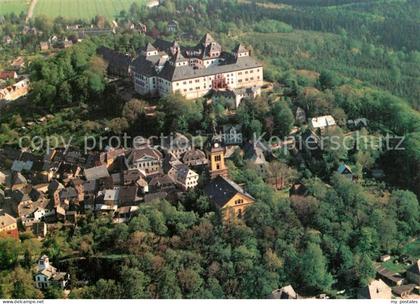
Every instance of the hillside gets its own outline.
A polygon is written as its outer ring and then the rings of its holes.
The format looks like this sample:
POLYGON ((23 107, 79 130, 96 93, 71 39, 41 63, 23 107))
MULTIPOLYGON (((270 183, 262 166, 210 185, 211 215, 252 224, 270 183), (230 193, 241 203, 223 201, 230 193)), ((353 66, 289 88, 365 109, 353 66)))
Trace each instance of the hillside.
POLYGON ((30 0, 0 0, 0 16, 9 14, 14 13, 18 15, 22 13, 26 13, 29 7, 30 0))
MULTIPOLYGON (((98 15, 106 17, 110 19, 115 19, 123 10, 127 11, 132 3, 136 3, 140 5, 144 4, 146 0, 38 0, 35 6, 34 13, 34 17, 44 15, 51 18, 62 17, 70 19, 90 19, 98 15)), ((0 15, 7 15, 12 13, 19 15, 22 13, 27 14, 31 0, 0 0, 0 15)))

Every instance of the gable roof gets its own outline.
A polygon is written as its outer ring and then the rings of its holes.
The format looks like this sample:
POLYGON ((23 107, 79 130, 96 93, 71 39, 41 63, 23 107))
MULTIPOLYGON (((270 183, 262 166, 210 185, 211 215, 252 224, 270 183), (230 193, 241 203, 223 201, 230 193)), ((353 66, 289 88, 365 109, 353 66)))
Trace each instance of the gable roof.
POLYGON ((155 149, 149 148, 142 148, 140 149, 133 149, 130 154, 129 157, 130 162, 134 162, 139 160, 144 157, 147 157, 152 158, 157 160, 161 160, 162 158, 162 153, 159 151, 155 149))
POLYGON ((87 180, 94 180, 103 178, 108 177, 110 176, 107 168, 106 165, 101 165, 103 166, 99 166, 87 169, 84 170, 85 176, 87 180))
POLYGON ((391 299, 392 294, 391 289, 388 285, 387 285, 380 279, 378 280, 372 280, 369 284, 369 285, 361 289, 360 294, 363 298, 370 299, 391 299))
POLYGON ((352 174, 352 170, 351 169, 348 165, 344 164, 340 164, 340 165, 337 171, 340 174, 352 174))
POLYGON ((150 42, 148 43, 147 44, 144 49, 145 52, 150 52, 157 51, 157 50, 150 42))
POLYGON ((16 224, 16 219, 10 215, 6 213, 2 213, 4 214, 0 214, 0 229, 3 229, 13 224, 16 224))
POLYGON ((243 195, 254 201, 256 200, 249 194, 245 192, 243 188, 231 180, 219 175, 208 184, 205 188, 205 192, 209 197, 212 202, 216 204, 219 208, 223 208, 224 205, 238 193, 243 195))
POLYGON ((205 45, 206 46, 211 43, 216 41, 214 39, 210 34, 211 33, 206 33, 202 38, 200 41, 200 43, 205 45))
POLYGON ((235 54, 248 52, 248 51, 243 44, 239 44, 233 49, 233 53, 235 53, 235 54))

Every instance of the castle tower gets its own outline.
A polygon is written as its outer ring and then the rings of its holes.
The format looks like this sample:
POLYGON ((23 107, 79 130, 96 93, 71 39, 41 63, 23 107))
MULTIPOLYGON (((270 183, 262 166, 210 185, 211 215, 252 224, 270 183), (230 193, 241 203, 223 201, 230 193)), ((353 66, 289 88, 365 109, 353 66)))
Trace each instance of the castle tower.
POLYGON ((222 144, 222 141, 217 139, 212 141, 211 146, 209 157, 210 159, 209 165, 210 163, 210 174, 211 180, 219 175, 224 177, 228 177, 228 168, 226 167, 224 158, 225 156, 225 149, 222 144))

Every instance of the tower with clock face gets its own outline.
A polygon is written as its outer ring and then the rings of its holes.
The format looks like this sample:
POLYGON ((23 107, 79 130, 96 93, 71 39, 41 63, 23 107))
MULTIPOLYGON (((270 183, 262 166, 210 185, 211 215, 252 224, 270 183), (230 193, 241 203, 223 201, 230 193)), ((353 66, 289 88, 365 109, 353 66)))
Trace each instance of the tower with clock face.
POLYGON ((225 159, 224 161, 225 153, 225 149, 221 141, 215 139, 212 143, 210 153, 210 174, 211 180, 219 175, 224 177, 228 177, 228 170, 225 164, 225 159))

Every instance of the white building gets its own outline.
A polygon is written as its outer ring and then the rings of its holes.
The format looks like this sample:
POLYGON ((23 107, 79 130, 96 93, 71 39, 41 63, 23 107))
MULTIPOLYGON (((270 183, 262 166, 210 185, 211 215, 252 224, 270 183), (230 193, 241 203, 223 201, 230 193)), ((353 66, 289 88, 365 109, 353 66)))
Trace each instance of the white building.
POLYGON ((173 166, 168 172, 168 176, 170 176, 174 181, 176 183, 184 190, 187 190, 195 188, 198 185, 199 175, 188 167, 187 165, 181 163, 173 166))
POLYGON ((150 148, 144 147, 146 148, 134 149, 131 151, 127 159, 127 167, 130 169, 136 169, 140 171, 144 176, 149 176, 160 172, 162 164, 162 153, 156 149, 150 148))
POLYGON ((323 116, 311 118, 310 123, 310 127, 313 129, 323 129, 336 126, 336 123, 334 118, 330 115, 325 115, 327 116, 323 116))
POLYGON ((44 289, 48 288, 52 283, 62 288, 65 288, 67 284, 69 279, 69 275, 65 272, 58 272, 57 269, 50 264, 48 256, 44 255, 38 260, 38 271, 35 277, 35 283, 36 287, 40 289, 44 289))
POLYGON ((210 34, 206 34, 195 47, 182 47, 176 41, 172 42, 157 40, 153 45, 149 43, 133 62, 134 88, 141 95, 161 96, 178 92, 188 99, 194 99, 207 95, 210 90, 252 88, 259 94, 263 81, 263 66, 250 56, 250 52, 243 45, 238 45, 231 53, 223 51, 221 45, 214 40, 210 34))

